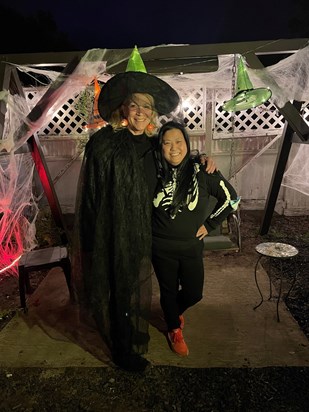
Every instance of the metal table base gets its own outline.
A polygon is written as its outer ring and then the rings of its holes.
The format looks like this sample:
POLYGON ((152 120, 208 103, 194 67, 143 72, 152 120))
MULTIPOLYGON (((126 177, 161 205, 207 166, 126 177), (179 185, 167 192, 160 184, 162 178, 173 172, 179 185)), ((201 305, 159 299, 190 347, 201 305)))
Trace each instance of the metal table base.
MULTIPOLYGON (((264 298, 258 283, 257 276, 257 269, 260 262, 263 257, 271 259, 280 259, 280 279, 278 295, 276 304, 277 320, 280 323, 279 310, 279 303, 281 298, 282 290, 283 264, 283 259, 288 259, 294 257, 298 254, 298 249, 291 245, 283 243, 269 242, 258 244, 255 249, 259 256, 255 266, 255 282, 261 298, 261 301, 253 308, 254 310, 261 306, 264 300, 264 298)), ((270 292, 268 300, 272 299, 272 286, 270 268, 268 275, 269 279, 269 288, 270 292)), ((292 282, 287 294, 285 299, 287 299, 295 283, 296 279, 296 273, 294 273, 292 282)))

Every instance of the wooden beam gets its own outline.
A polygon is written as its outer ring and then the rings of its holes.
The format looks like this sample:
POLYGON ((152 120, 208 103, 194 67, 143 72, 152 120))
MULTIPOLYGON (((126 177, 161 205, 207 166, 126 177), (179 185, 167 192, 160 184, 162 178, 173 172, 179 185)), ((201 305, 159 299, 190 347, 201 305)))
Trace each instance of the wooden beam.
MULTIPOLYGON (((245 42, 218 43, 210 44, 201 44, 159 45, 154 47, 148 52, 143 55, 143 59, 148 68, 148 62, 154 61, 160 59, 176 59, 183 58, 192 60, 227 54, 246 54, 252 51, 258 56, 264 55, 294 53, 301 48, 306 46, 309 40, 307 37, 302 39, 287 39, 269 40, 245 42)), ((64 52, 10 54, 0 55, 0 61, 20 65, 59 65, 59 66, 67 64, 76 56, 82 58, 88 50, 73 52, 72 51, 64 52)), ((106 60, 110 59, 114 60, 114 56, 121 52, 125 51, 130 52, 132 48, 128 49, 106 49, 106 60)))
POLYGON ((28 139, 28 144, 30 148, 33 159, 42 185, 51 210, 52 215, 57 226, 57 227, 61 229, 61 234, 60 234, 63 244, 67 244, 69 240, 68 237, 68 232, 64 221, 63 216, 56 192, 50 175, 49 170, 38 138, 35 134, 28 139))
MULTIPOLYGON (((260 229, 260 234, 263 235, 267 234, 269 229, 274 210, 277 200, 282 181, 291 148, 292 144, 293 136, 293 129, 289 122, 286 120, 283 133, 281 146, 278 153, 275 165, 265 206, 260 229)), ((300 109, 301 103, 295 101, 295 110, 300 109)))

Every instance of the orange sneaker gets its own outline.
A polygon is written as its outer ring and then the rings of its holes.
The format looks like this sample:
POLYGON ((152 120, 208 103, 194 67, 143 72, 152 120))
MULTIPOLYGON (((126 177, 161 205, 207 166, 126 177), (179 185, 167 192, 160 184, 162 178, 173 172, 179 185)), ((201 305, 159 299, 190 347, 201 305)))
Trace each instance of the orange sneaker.
POLYGON ((184 320, 184 317, 185 316, 181 315, 179 317, 180 323, 180 327, 179 325, 180 329, 182 329, 183 331, 185 322, 184 320))
POLYGON ((174 352, 181 356, 187 356, 189 355, 189 351, 182 334, 182 330, 179 328, 168 332, 168 338, 170 342, 171 347, 174 352))

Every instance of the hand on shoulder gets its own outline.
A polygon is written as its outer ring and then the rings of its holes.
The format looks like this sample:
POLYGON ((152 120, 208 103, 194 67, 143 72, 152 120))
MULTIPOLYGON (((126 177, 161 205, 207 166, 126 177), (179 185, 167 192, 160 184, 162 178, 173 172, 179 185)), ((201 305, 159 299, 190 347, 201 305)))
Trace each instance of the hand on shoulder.
POLYGON ((205 171, 210 174, 212 174, 217 171, 218 171, 218 169, 215 162, 214 161, 211 157, 206 155, 205 153, 201 153, 199 156, 200 163, 204 166, 205 166, 205 171))

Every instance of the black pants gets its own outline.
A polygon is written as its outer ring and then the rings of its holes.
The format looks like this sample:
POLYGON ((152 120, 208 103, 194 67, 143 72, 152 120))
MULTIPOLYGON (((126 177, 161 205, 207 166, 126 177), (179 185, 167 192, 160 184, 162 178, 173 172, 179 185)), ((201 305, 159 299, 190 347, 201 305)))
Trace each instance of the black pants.
POLYGON ((187 241, 172 240, 153 237, 152 260, 153 265, 158 281, 160 289, 160 299, 161 307, 163 311, 168 330, 179 328, 180 323, 179 319, 179 315, 183 314, 185 310, 200 301, 202 298, 204 278, 203 256, 202 254, 204 245, 202 240, 195 239, 191 239, 187 241))

